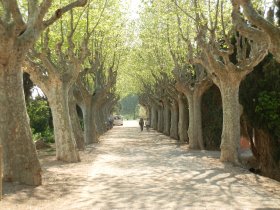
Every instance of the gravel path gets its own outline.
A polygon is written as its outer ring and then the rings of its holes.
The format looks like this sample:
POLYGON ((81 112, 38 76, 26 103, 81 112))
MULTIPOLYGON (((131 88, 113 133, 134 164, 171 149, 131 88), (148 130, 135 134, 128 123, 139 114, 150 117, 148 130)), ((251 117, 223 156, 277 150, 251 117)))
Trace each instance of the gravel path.
POLYGON ((201 151, 193 151, 188 149, 187 145, 178 145, 175 141, 153 131, 148 131, 139 132, 138 128, 132 127, 116 127, 101 138, 101 144, 88 146, 86 152, 81 152, 82 163, 66 164, 55 160, 54 156, 46 152, 40 152, 40 158, 43 169, 43 185, 35 188, 14 184, 4 184, 4 200, 0 202, 0 209, 7 210, 44 209, 48 210, 97 209, 107 210, 116 209, 152 209, 157 210, 174 209, 178 210, 183 209, 280 209, 280 183, 270 179, 253 174, 244 169, 219 162, 219 152, 201 151))

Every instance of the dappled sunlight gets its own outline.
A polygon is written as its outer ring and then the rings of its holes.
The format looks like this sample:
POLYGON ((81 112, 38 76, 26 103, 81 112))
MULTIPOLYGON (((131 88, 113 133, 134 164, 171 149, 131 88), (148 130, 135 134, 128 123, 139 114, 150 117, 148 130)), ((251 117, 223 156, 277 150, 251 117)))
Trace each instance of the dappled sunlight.
MULTIPOLYGON (((33 208, 44 209, 52 209, 54 205, 60 209, 177 209, 215 209, 219 208, 226 209, 232 209, 275 208, 280 206, 280 195, 275 190, 280 184, 269 179, 252 174, 245 170, 228 164, 224 164, 219 161, 219 152, 190 150, 186 144, 179 144, 174 140, 152 130, 140 132, 138 127, 129 127, 122 126, 115 127, 103 136, 99 144, 94 144, 87 147, 86 151, 81 152, 82 162, 75 164, 61 164, 58 160, 49 165, 50 159, 44 158, 44 185, 39 187, 20 188, 11 192, 5 192, 3 205, 10 203, 16 203, 21 207, 29 206, 33 208), (265 189, 261 184, 262 182, 271 183, 265 189)), ((50 161, 54 161, 52 155, 50 161)))

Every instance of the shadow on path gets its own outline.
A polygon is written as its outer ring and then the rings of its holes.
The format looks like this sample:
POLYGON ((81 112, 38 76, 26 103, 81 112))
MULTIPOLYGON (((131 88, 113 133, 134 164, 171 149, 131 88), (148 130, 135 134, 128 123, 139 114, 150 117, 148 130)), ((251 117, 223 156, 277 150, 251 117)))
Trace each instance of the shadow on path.
POLYGON ((44 156, 41 160, 43 167, 44 185, 36 188, 9 184, 4 184, 4 200, 0 204, 0 209, 34 209, 158 209, 258 209, 280 208, 280 183, 273 180, 250 173, 246 170, 219 162, 219 152, 207 151, 197 151, 189 150, 187 145, 181 145, 169 138, 154 131, 145 131, 141 132, 135 127, 115 127, 101 138, 101 143, 88 146, 86 151, 81 153, 82 162, 75 164, 65 164, 54 160, 53 156, 44 156))

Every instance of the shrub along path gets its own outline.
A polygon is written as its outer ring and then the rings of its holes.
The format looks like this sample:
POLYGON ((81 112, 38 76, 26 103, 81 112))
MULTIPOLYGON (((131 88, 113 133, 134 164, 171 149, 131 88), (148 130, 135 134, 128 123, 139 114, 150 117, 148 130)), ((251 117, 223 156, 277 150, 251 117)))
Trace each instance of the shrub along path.
POLYGON ((81 153, 82 162, 77 164, 66 164, 56 161, 52 151, 40 151, 40 158, 43 168, 44 185, 35 188, 23 186, 16 184, 4 184, 4 200, 0 202, 0 209, 15 210, 32 209, 80 209, 177 209, 241 209, 280 208, 280 183, 270 179, 253 174, 244 169, 220 163, 218 159, 220 152, 200 151, 189 151, 187 145, 178 145, 175 141, 153 131, 146 131, 140 132, 138 128, 132 127, 116 127, 101 138, 101 144, 88 146, 86 151, 81 153))

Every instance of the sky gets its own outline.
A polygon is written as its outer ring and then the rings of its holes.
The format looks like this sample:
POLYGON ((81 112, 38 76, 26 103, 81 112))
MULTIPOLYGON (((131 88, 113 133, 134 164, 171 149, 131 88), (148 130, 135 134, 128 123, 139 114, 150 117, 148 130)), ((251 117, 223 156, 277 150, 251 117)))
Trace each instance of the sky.
POLYGON ((129 4, 129 16, 131 19, 135 19, 139 18, 139 16, 138 11, 140 6, 141 0, 124 0, 124 2, 129 4))

